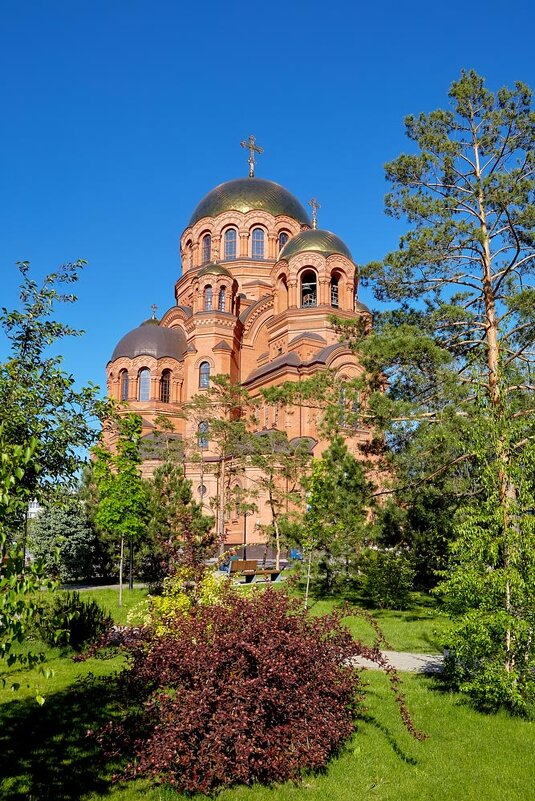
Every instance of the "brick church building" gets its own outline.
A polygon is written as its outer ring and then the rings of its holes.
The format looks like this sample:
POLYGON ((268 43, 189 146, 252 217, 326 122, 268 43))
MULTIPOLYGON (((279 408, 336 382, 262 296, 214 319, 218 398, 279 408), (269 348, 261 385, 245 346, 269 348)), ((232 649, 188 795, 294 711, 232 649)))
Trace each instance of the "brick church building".
MULTIPOLYGON (((299 380, 325 368, 350 380, 361 372, 355 356, 338 338, 328 320, 333 311, 341 318, 363 318, 371 325, 371 312, 358 300, 356 268, 347 245, 335 234, 317 227, 317 203, 311 200, 312 218, 300 201, 284 187, 254 175, 254 137, 241 144, 249 148, 249 177, 230 180, 212 189, 196 206, 180 239, 181 273, 174 286, 174 302, 161 319, 149 319, 123 337, 116 346, 107 367, 108 395, 142 416, 144 437, 150 439, 156 415, 163 415, 172 422, 177 438, 198 443, 207 467, 216 457, 210 446, 208 421, 188 419, 182 411, 185 404, 210 386, 211 375, 225 374, 255 395, 264 387, 299 380)), ((263 407, 260 428, 286 431, 289 439, 308 437, 313 455, 318 456, 324 448, 311 410, 303 409, 296 415, 283 408, 263 407)), ((269 520, 269 509, 260 502, 257 514, 225 522, 226 543, 258 540, 254 530, 269 520)), ((197 498, 205 503, 219 492, 215 470, 203 469, 196 460, 184 466, 197 498)), ((369 441, 369 431, 353 431, 353 441, 369 441)))

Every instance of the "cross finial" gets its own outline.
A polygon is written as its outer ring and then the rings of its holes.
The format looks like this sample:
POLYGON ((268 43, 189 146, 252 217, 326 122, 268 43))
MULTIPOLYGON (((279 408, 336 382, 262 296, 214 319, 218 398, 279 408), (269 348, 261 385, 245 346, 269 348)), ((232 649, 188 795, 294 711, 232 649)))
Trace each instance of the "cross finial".
POLYGON ((155 320, 156 318, 157 305, 153 303, 151 306, 152 313, 152 317, 151 319, 155 320))
POLYGON ((264 152, 263 148, 255 144, 256 141, 254 135, 250 134, 248 140, 244 140, 240 142, 241 146, 249 150, 248 165, 249 163, 249 176, 250 178, 254 177, 255 165, 256 163, 254 153, 262 154, 264 152))
POLYGON ((312 198, 308 203, 312 208, 312 225, 313 229, 317 229, 317 210, 322 207, 318 202, 316 198, 312 198))

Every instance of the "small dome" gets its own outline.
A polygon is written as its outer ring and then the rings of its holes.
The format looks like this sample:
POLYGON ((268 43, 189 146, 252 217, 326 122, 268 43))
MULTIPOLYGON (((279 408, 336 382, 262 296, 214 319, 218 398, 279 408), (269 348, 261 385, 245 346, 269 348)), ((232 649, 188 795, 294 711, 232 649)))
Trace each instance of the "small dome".
POLYGON ((232 277, 230 272, 226 268, 219 264, 215 263, 209 263, 200 270, 198 274, 199 277, 210 274, 211 275, 224 275, 228 277, 232 277))
POLYGON ((146 321, 123 337, 116 346, 111 357, 112 362, 121 357, 132 358, 142 355, 147 355, 156 358, 170 357, 180 361, 183 360, 186 349, 186 340, 184 332, 178 328, 168 328, 160 326, 157 320, 151 319, 146 321))
POLYGON ((254 177, 232 180, 221 184, 209 192, 195 208, 188 225, 192 226, 204 217, 215 217, 226 211, 233 210, 246 213, 252 210, 260 210, 268 212, 274 216, 285 215, 294 219, 303 224, 310 225, 310 219, 306 211, 299 201, 293 195, 280 185, 274 182, 254 177))
POLYGON ((352 255, 348 248, 340 238, 330 231, 318 229, 311 229, 300 232, 289 240, 280 253, 279 259, 289 259, 299 253, 304 252, 316 252, 320 253, 326 257, 333 254, 342 254, 352 261, 352 255))

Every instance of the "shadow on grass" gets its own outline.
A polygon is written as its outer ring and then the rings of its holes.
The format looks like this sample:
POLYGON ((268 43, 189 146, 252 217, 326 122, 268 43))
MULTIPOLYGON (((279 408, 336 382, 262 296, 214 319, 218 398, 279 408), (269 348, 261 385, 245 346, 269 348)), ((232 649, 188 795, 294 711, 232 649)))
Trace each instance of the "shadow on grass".
POLYGON ((3 801, 77 801, 88 792, 106 794, 109 790, 109 782, 105 779, 105 765, 96 741, 87 736, 87 730, 97 728, 109 720, 114 704, 115 682, 112 677, 97 680, 90 676, 73 685, 68 690, 48 696, 44 705, 40 708, 33 699, 15 700, 0 707, 0 794, 3 801))
POLYGON ((392 750, 400 760, 409 765, 414 766, 418 764, 417 760, 413 757, 405 753, 390 730, 385 725, 381 723, 372 715, 368 713, 363 713, 359 715, 358 720, 360 724, 364 723, 374 728, 380 732, 388 743, 392 750))

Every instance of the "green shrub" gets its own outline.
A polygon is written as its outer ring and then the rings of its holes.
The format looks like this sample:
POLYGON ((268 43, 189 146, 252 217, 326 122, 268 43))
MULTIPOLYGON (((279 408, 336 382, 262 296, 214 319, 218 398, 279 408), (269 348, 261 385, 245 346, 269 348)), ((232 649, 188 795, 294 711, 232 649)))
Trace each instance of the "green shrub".
POLYGON ((36 627, 38 636, 47 644, 53 646, 71 646, 75 651, 80 651, 85 644, 94 640, 111 628, 113 622, 111 617, 93 600, 83 600, 78 592, 57 592, 46 598, 39 612, 36 627))
POLYGON ((363 589, 366 596, 379 608, 398 609, 406 609, 410 604, 410 593, 413 587, 414 571, 406 554, 394 551, 380 551, 369 549, 363 554, 361 562, 361 571, 363 578, 363 589))

